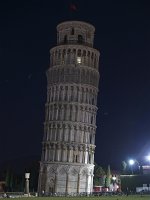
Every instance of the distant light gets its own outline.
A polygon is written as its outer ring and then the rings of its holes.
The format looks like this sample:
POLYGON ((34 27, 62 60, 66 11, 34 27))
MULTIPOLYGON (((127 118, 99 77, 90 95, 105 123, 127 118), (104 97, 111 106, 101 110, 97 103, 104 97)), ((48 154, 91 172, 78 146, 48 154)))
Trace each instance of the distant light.
POLYGON ((77 63, 80 64, 81 62, 81 57, 77 57, 77 63))
POLYGON ((129 165, 133 165, 135 162, 135 161, 131 159, 130 161, 129 159, 129 165))
POLYGON ((116 177, 114 176, 112 176, 113 181, 117 180, 116 179, 116 177))
POLYGON ((146 158, 149 162, 150 160, 150 155, 146 156, 146 158))
POLYGON ((30 173, 25 173, 25 178, 28 179, 30 178, 30 173))

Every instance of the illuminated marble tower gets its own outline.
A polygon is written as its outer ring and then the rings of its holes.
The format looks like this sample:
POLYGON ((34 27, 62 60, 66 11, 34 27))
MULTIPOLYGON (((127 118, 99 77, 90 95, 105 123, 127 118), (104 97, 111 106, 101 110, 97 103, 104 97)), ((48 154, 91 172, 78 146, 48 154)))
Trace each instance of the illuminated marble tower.
POLYGON ((56 46, 50 50, 50 65, 47 74, 47 101, 45 107, 46 116, 45 117, 42 153, 39 176, 38 189, 39 195, 44 191, 47 195, 50 193, 80 193, 82 192, 91 193, 93 188, 94 155, 95 147, 96 120, 97 106, 97 98, 99 78, 99 51, 93 48, 94 33, 95 29, 92 25, 84 22, 76 21, 67 21, 57 25, 57 46, 56 46))

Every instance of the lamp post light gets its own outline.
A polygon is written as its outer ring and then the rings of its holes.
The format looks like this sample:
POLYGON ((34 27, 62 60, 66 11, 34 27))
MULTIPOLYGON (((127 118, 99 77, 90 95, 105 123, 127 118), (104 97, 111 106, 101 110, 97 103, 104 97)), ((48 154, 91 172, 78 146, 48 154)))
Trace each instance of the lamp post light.
POLYGON ((113 191, 116 191, 117 187, 116 189, 116 179, 117 179, 115 175, 113 175, 112 178, 113 187, 113 191))
POLYGON ((112 176, 113 183, 114 182, 116 181, 116 176, 112 176))
POLYGON ((150 154, 146 156, 146 160, 150 162, 150 154))
POLYGON ((25 180, 26 178, 25 187, 25 195, 26 193, 29 197, 29 183, 30 173, 25 173, 25 180))
POLYGON ((131 171, 133 176, 133 166, 135 163, 136 162, 132 159, 129 160, 129 164, 131 167, 131 171))

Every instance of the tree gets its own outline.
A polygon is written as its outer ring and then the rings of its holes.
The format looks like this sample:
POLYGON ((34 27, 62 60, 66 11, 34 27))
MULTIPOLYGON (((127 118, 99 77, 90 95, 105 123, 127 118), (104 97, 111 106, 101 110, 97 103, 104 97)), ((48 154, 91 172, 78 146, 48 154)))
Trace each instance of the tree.
POLYGON ((127 164, 124 160, 123 162, 122 160, 121 167, 122 174, 126 174, 127 170, 127 164))
POLYGON ((106 187, 110 187, 111 180, 111 176, 110 165, 108 165, 107 173, 106 178, 105 185, 106 187))
POLYGON ((9 191, 10 181, 10 169, 8 167, 7 169, 5 177, 6 189, 6 191, 9 191))
POLYGON ((104 184, 105 174, 106 174, 102 167, 95 163, 94 174, 94 185, 98 186, 101 185, 103 186, 104 184))
POLYGON ((20 180, 20 190, 18 191, 24 192, 25 179, 23 175, 20 180))
POLYGON ((14 174, 12 169, 8 168, 6 172, 5 178, 6 186, 6 191, 12 191, 14 185, 13 180, 14 182, 14 174))
POLYGON ((13 177, 14 179, 12 171, 10 175, 9 186, 10 190, 13 191, 13 177))

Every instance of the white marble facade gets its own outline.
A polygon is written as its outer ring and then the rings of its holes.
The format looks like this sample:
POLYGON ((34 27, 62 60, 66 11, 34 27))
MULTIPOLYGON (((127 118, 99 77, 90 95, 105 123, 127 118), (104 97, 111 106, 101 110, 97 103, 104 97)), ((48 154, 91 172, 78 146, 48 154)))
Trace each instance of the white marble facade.
POLYGON ((68 194, 75 193, 91 193, 93 189, 94 154, 95 148, 96 119, 97 107, 97 98, 99 78, 99 51, 93 48, 94 33, 95 29, 93 26, 87 23, 78 21, 69 21, 61 23, 57 27, 57 46, 50 50, 50 65, 47 74, 47 101, 45 105, 45 112, 44 135, 42 145, 42 151, 38 187, 39 194, 42 194, 42 190, 47 195, 51 193, 64 193, 68 194))

